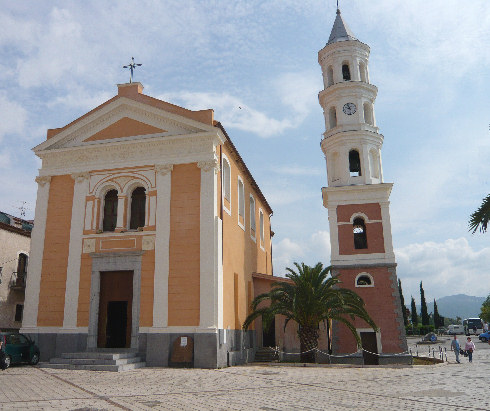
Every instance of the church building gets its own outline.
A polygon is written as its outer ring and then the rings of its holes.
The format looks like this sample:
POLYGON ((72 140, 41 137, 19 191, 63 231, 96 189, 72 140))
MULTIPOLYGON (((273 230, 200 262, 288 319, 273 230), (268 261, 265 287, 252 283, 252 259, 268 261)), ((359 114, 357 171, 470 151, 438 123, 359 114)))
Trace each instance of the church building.
POLYGON ((328 187, 322 189, 324 207, 328 209, 333 275, 341 279, 341 287, 351 289, 363 298, 367 310, 379 329, 375 331, 357 318, 354 324, 362 341, 363 354, 357 352, 356 342, 349 330, 342 324, 333 323, 333 355, 356 353, 345 361, 369 364, 380 364, 411 361, 409 356, 393 355, 408 351, 397 283, 395 256, 393 250, 389 206, 389 199, 393 184, 384 182, 381 155, 381 149, 384 137, 379 133, 374 114, 374 103, 378 89, 370 82, 368 66, 370 47, 358 40, 342 19, 341 13, 338 9, 336 17, 327 45, 319 52, 318 57, 323 76, 324 89, 319 94, 319 101, 324 113, 326 130, 321 141, 321 148, 325 156, 327 165, 328 187))
POLYGON ((69 352, 88 352, 106 348, 131 350, 143 354, 149 366, 166 366, 174 360, 173 351, 190 347, 191 356, 185 361, 195 367, 214 368, 248 361, 253 353, 253 331, 242 331, 242 325, 253 297, 253 274, 272 275, 270 218, 272 210, 223 126, 213 118, 213 110, 192 111, 145 95, 141 83, 119 84, 117 95, 64 127, 48 130, 46 140, 33 149, 42 162, 37 181, 38 189, 22 331, 36 340, 40 348, 42 362, 69 352))

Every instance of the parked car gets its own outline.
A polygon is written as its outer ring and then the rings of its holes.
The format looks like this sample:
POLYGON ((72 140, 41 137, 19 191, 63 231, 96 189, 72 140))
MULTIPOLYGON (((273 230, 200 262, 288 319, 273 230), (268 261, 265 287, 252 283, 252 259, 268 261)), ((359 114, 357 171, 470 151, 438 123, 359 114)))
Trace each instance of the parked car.
POLYGON ((39 361, 40 355, 40 351, 37 345, 28 337, 22 334, 14 333, 0 333, 0 336, 3 340, 3 349, 6 355, 5 362, 6 367, 8 367, 12 364, 17 363, 28 363, 35 366, 39 361))
POLYGON ((464 329, 463 325, 455 324, 448 326, 448 335, 460 334, 464 334, 464 329))
POLYGON ((490 341, 490 331, 486 331, 488 332, 482 333, 479 335, 479 339, 483 342, 485 342, 490 341))

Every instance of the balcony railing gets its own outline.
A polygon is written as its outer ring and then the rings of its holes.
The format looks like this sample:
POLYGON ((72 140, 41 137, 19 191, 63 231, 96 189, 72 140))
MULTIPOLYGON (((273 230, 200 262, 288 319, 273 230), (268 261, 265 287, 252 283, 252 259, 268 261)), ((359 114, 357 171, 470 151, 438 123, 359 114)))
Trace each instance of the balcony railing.
POLYGON ((11 276, 9 284, 9 288, 15 290, 24 290, 26 286, 26 281, 27 273, 25 272, 13 272, 11 276))

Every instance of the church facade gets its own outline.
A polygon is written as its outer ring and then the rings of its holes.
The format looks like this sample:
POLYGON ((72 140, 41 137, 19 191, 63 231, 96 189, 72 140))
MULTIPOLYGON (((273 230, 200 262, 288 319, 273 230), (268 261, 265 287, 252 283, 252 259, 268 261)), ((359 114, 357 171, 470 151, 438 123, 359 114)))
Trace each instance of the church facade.
POLYGON ((145 95, 141 83, 119 84, 118 95, 62 128, 48 130, 47 140, 32 149, 43 162, 37 180, 38 190, 22 331, 35 339, 39 345, 43 362, 66 352, 88 351, 103 348, 126 348, 145 354, 147 365, 168 366, 176 340, 192 342, 194 367, 214 368, 247 361, 253 353, 253 331, 243 331, 241 327, 253 298, 253 273, 272 274, 270 215, 272 210, 224 128, 214 119, 212 110, 191 111, 145 95))
POLYGON ((357 352, 356 342, 348 329, 342 324, 333 323, 333 340, 332 347, 334 356, 355 353, 343 360, 368 364, 382 364, 396 362, 410 362, 410 356, 397 355, 408 351, 397 283, 395 255, 393 249, 389 208, 389 199, 393 184, 384 182, 381 155, 381 150, 384 137, 379 133, 374 114, 374 103, 377 93, 377 87, 370 83, 368 65, 370 47, 359 41, 348 27, 337 9, 337 15, 327 45, 318 53, 319 63, 322 69, 324 88, 319 94, 319 101, 324 113, 326 130, 320 145, 326 159, 328 186, 322 189, 323 203, 328 210, 331 245, 331 262, 334 275, 341 280, 341 286, 353 290, 363 298, 368 312, 379 328, 375 331, 357 318, 354 324, 362 341, 363 352, 357 352))

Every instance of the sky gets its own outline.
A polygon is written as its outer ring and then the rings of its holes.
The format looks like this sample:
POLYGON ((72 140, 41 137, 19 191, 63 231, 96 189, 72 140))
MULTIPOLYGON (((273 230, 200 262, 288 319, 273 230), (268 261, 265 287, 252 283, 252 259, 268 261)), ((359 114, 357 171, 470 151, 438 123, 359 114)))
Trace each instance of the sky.
MULTIPOLYGON (((136 68, 134 80, 144 84, 144 93, 190 109, 215 109, 215 118, 223 124, 272 207, 274 275, 281 275, 295 262, 330 264, 330 244, 327 210, 322 206, 321 187, 327 186, 326 163, 319 144, 325 128, 317 93, 324 88, 317 53, 327 42, 335 17, 335 0, 254 0, 70 1, 0 1, 0 198, 0 210, 20 216, 19 206, 26 206, 26 218, 33 218, 37 188, 34 179, 41 164, 30 149, 46 139, 46 129, 63 126, 117 94, 117 84, 129 82, 129 72, 121 67, 133 58, 143 66, 136 68)), ((343 18, 358 39, 370 46, 370 82, 378 87, 375 109, 376 123, 384 137, 382 153, 384 180, 394 183, 390 210, 397 269, 407 304, 412 294, 419 302, 419 284, 422 280, 427 300, 460 293, 484 297, 490 293, 490 234, 470 234, 467 228, 468 218, 490 191, 489 161, 490 147, 490 8, 487 0, 464 2, 453 0, 376 0, 340 1, 343 18)))

